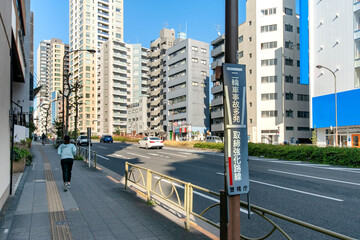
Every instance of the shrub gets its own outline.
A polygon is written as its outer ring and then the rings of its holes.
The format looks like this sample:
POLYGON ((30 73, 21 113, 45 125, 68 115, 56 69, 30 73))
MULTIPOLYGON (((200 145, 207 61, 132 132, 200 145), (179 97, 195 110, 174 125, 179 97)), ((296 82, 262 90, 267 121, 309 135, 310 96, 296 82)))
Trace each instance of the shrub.
POLYGON ((33 160, 33 157, 35 157, 31 154, 29 154, 26 158, 26 165, 29 166, 30 166, 33 160))
POLYGON ((82 156, 78 155, 77 154, 74 158, 74 160, 84 160, 84 158, 82 156))
POLYGON ((13 160, 15 161, 19 161, 23 159, 29 157, 27 156, 31 155, 30 151, 27 150, 27 149, 16 147, 18 146, 14 146, 13 151, 13 160))
POLYGON ((30 138, 26 138, 26 144, 29 149, 31 147, 32 139, 30 138))
POLYGON ((352 148, 340 148, 330 147, 322 148, 315 146, 306 146, 298 145, 294 146, 290 145, 279 145, 259 144, 249 143, 249 156, 260 156, 268 158, 272 158, 295 161, 307 161, 315 163, 320 163, 324 164, 345 166, 354 167, 360 167, 360 149, 352 148))
POLYGON ((126 142, 137 142, 141 140, 142 139, 134 138, 119 136, 113 136, 113 140, 115 141, 126 142))
POLYGON ((166 146, 182 148, 193 148, 194 146, 194 144, 198 143, 195 141, 178 141, 166 140, 165 142, 164 140, 164 145, 166 146))
POLYGON ((223 143, 219 143, 203 142, 197 142, 199 143, 195 143, 194 146, 195 148, 210 149, 215 149, 223 151, 224 149, 224 145, 223 143))
POLYGON ((100 139, 100 136, 94 135, 93 136, 92 134, 91 139, 100 139))

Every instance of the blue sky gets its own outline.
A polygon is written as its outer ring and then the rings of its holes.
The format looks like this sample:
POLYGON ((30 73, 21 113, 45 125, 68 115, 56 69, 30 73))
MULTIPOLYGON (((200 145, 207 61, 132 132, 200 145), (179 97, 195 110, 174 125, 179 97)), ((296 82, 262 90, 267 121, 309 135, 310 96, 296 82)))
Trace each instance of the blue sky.
MULTIPOLYGON (((179 1, 159 0, 155 1, 143 0, 124 0, 124 41, 128 43, 142 43, 144 47, 149 47, 150 41, 157 38, 161 29, 165 26, 175 29, 177 31, 185 31, 187 25, 187 36, 191 38, 209 43, 217 37, 216 25, 221 25, 220 31, 224 34, 225 16, 225 0, 183 0, 179 1)), ((47 39, 56 38, 62 39, 65 44, 69 42, 69 0, 31 0, 31 9, 34 13, 34 52, 35 56, 40 41, 47 39)), ((239 0, 239 23, 245 21, 245 8, 246 0, 239 0)), ((35 67, 36 65, 36 55, 35 57, 35 67)))

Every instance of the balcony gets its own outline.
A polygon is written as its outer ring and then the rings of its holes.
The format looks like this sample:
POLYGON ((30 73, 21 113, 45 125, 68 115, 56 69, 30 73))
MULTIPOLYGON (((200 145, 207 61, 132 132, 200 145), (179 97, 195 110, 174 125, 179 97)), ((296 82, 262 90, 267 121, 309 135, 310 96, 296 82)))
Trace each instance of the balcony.
POLYGON ((127 62, 123 61, 115 60, 113 64, 118 66, 127 67, 127 62))
POLYGON ((152 101, 151 102, 151 106, 155 107, 159 105, 160 101, 160 97, 159 96, 156 100, 152 101))
POLYGON ((115 90, 114 92, 113 90, 113 95, 116 96, 127 96, 127 92, 125 91, 121 91, 115 90))
POLYGON ((113 115, 114 118, 127 118, 127 114, 115 113, 113 115))
POLYGON ((150 74, 151 77, 155 77, 159 75, 161 71, 160 67, 159 69, 155 70, 156 71, 151 71, 150 74))
POLYGON ((159 107, 157 108, 152 111, 151 112, 151 116, 158 116, 160 113, 160 108, 159 107))
POLYGON ((157 67, 160 63, 161 60, 159 59, 151 62, 150 62, 149 66, 152 67, 157 67))
POLYGON ((126 59, 126 55, 124 54, 120 54, 122 53, 115 52, 113 56, 119 58, 126 59))
POLYGON ((170 117, 174 119, 174 120, 187 119, 187 113, 179 113, 178 114, 174 114, 174 115, 170 117))
POLYGON ((219 93, 223 91, 223 85, 219 84, 221 85, 216 86, 211 88, 211 93, 214 94, 219 93))
POLYGON ((360 41, 360 29, 359 29, 355 31, 354 32, 354 40, 356 41, 360 41))
POLYGON ((213 132, 217 132, 224 131, 224 124, 222 123, 220 124, 212 124, 211 127, 211 131, 213 132))
POLYGON ((355 59, 355 68, 359 68, 360 66, 360 58, 356 58, 358 59, 355 59))
POLYGON ((218 59, 218 60, 212 62, 211 65, 211 69, 213 69, 213 71, 216 67, 217 66, 221 66, 222 64, 222 60, 218 59))
POLYGON ((150 53, 150 57, 152 58, 157 57, 160 55, 160 49, 159 49, 155 51, 150 53))
POLYGON ((223 99, 224 98, 221 97, 211 100, 211 105, 212 107, 220 105, 223 105, 223 99))
POLYGON ((113 68, 113 71, 114 73, 127 74, 127 70, 126 69, 118 68, 113 68))
POLYGON ((218 110, 218 111, 211 112, 211 119, 219 118, 223 118, 224 116, 224 112, 222 110, 218 110))
POLYGON ((113 47, 113 49, 121 51, 125 53, 127 51, 126 47, 118 44, 114 44, 113 47))
POLYGON ((114 127, 115 125, 118 126, 125 126, 126 128, 127 122, 125 121, 120 121, 117 120, 113 121, 113 123, 114 127))
POLYGON ((215 47, 211 52, 211 57, 214 58, 215 58, 221 55, 222 54, 224 54, 225 50, 225 46, 223 43, 222 45, 215 47))
POLYGON ((113 105, 113 110, 119 110, 126 111, 127 110, 127 106, 125 104, 124 106, 118 105, 113 105))
POLYGON ((360 12, 360 1, 355 1, 354 4, 354 13, 356 13, 360 12))
POLYGON ((160 123, 160 118, 158 118, 154 119, 152 122, 151 120, 151 125, 154 126, 158 126, 160 123))
POLYGON ((119 75, 115 75, 114 74, 113 79, 118 81, 127 82, 127 81, 126 77, 124 77, 119 75))
POLYGON ((161 90, 160 86, 159 88, 158 88, 155 90, 151 92, 152 97, 153 96, 156 96, 160 94, 161 90))
POLYGON ((114 97, 113 100, 114 103, 127 103, 127 102, 126 98, 114 97))

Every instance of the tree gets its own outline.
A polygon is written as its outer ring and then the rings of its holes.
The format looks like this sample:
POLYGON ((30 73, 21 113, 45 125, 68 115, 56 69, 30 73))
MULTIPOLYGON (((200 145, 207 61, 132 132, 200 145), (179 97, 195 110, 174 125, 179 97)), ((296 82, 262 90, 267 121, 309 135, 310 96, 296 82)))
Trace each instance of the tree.
POLYGON ((118 126, 115 130, 115 134, 118 135, 120 135, 121 132, 119 127, 118 126))
POLYGON ((83 95, 79 95, 78 92, 78 90, 82 88, 82 84, 80 83, 79 79, 76 79, 74 83, 71 87, 71 93, 72 91, 75 95, 73 99, 73 104, 72 102, 71 107, 75 109, 75 113, 74 126, 75 124, 74 131, 74 138, 76 141, 77 137, 77 134, 80 133, 77 128, 78 120, 78 113, 79 105, 82 104, 83 95))
POLYGON ((311 141, 313 145, 317 145, 317 131, 315 127, 312 132, 312 136, 311 141))
POLYGON ((53 126, 56 132, 54 133, 56 134, 58 138, 62 138, 63 134, 62 123, 60 120, 55 120, 53 124, 53 126))

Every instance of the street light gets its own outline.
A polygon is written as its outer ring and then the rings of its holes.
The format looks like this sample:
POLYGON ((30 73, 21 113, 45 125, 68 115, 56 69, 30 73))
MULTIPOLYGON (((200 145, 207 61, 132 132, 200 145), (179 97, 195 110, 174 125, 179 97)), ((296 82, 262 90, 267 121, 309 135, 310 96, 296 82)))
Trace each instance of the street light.
POLYGON ((67 135, 68 127, 68 98, 70 94, 70 93, 69 74, 65 74, 65 57, 71 53, 73 53, 81 51, 86 51, 93 54, 94 53, 96 53, 96 50, 92 49, 78 49, 74 50, 66 52, 65 53, 63 57, 63 81, 62 88, 63 92, 62 97, 63 95, 62 104, 62 120, 63 137, 64 139, 65 133, 65 131, 67 135), (64 129, 65 123, 65 78, 67 78, 68 92, 66 98, 67 96, 67 108, 66 125, 66 129, 64 129))
POLYGON ((317 65, 316 68, 320 69, 323 68, 329 71, 333 74, 334 78, 334 82, 335 104, 335 126, 336 124, 335 129, 335 145, 337 148, 338 144, 338 128, 337 111, 337 95, 336 80, 336 76, 334 72, 328 68, 321 65, 317 65))

